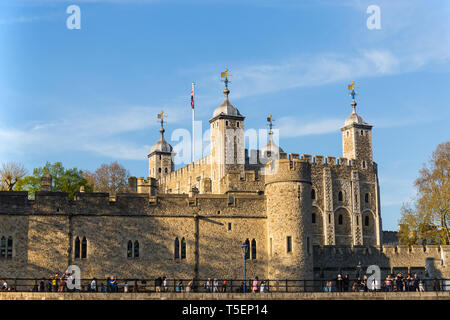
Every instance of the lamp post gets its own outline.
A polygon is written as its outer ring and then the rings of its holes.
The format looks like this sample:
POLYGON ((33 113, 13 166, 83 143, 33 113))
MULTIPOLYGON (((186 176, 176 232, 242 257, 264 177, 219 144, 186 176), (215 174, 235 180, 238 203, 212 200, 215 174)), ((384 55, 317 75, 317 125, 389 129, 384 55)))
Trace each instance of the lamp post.
POLYGON ((241 247, 243 251, 244 255, 244 283, 243 290, 245 294, 246 292, 246 263, 248 252, 248 248, 249 244, 246 242, 244 242, 241 247))

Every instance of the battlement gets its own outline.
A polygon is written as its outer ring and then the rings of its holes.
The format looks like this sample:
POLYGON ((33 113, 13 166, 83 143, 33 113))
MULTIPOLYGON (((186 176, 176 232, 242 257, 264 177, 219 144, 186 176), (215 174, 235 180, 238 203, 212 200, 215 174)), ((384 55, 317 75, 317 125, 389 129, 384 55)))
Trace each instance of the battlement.
POLYGON ((228 196, 224 194, 216 195, 206 194, 191 196, 184 194, 165 194, 152 196, 148 194, 130 193, 118 193, 115 197, 115 201, 110 201, 110 193, 76 193, 73 200, 69 200, 67 192, 45 192, 36 192, 34 200, 28 200, 28 192, 0 192, 0 214, 24 214, 28 215, 45 214, 72 215, 151 215, 177 216, 185 214, 190 215, 199 211, 203 214, 212 214, 220 211, 225 212, 233 207, 233 215, 241 215, 241 211, 250 216, 265 217, 264 195, 238 194, 234 195, 232 206, 228 196))
MULTIPOLYGON (((308 154, 301 154, 300 159, 304 160, 314 166, 335 167, 349 168, 356 169, 365 169, 372 168, 377 171, 377 164, 374 162, 362 161, 358 161, 354 159, 348 159, 344 157, 327 156, 317 155, 312 156, 308 154)), ((295 155, 294 153, 289 155, 295 155)), ((284 160, 287 156, 283 158, 284 160)))
POLYGON ((328 255, 363 254, 367 255, 378 254, 383 254, 388 256, 399 255, 416 255, 439 256, 442 250, 450 250, 450 245, 414 245, 410 246, 404 245, 383 245, 381 246, 314 246, 314 253, 318 255, 328 255))
POLYGON ((272 160, 267 163, 264 169, 265 180, 265 184, 269 184, 275 182, 286 182, 286 181, 311 183, 311 167, 310 163, 303 159, 299 158, 298 154, 290 154, 288 159, 286 153, 280 151, 280 158, 277 160, 272 160))

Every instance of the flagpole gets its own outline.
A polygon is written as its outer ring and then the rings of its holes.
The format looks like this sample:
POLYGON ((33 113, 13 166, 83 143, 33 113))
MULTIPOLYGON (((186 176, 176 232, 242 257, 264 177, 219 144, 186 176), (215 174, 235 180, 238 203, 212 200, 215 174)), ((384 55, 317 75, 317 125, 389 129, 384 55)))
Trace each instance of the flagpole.
MULTIPOLYGON (((195 160, 195 107, 194 102, 192 102, 192 130, 193 134, 192 141, 192 162, 196 161, 195 160)), ((192 82, 192 99, 195 99, 194 98, 194 90, 195 84, 196 83, 192 82)), ((191 100, 193 101, 195 100, 191 100)))

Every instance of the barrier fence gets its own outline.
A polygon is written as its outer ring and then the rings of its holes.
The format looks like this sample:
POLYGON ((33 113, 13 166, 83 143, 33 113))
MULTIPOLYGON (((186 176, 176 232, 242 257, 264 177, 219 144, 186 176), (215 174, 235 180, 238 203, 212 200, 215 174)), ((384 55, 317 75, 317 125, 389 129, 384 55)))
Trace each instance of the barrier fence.
POLYGON ((1 291, 32 292, 123 292, 229 292, 288 292, 296 293, 301 292, 353 292, 376 291, 388 292, 429 291, 450 291, 450 279, 422 279, 417 283, 405 281, 397 284, 394 279, 390 287, 385 284, 384 279, 378 283, 373 283, 372 287, 356 282, 356 279, 351 279, 347 282, 337 282, 336 279, 330 280, 268 280, 262 279, 257 281, 257 286, 253 287, 253 279, 247 281, 245 286, 243 279, 196 279, 167 279, 167 283, 161 280, 161 284, 157 279, 116 279, 112 284, 109 279, 96 279, 96 290, 91 289, 92 279, 80 279, 80 289, 69 289, 66 282, 60 279, 9 278, 0 278, 1 291), (7 286, 3 286, 6 280, 7 286))

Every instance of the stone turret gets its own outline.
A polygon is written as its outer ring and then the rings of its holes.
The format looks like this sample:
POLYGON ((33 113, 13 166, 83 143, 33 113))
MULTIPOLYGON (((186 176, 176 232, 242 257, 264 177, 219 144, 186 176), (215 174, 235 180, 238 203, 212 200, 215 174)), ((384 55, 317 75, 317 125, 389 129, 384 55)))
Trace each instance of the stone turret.
POLYGON ((158 116, 158 120, 159 118, 161 123, 160 134, 160 139, 153 145, 149 154, 148 153, 149 165, 149 177, 152 177, 158 180, 162 177, 164 177, 171 173, 174 169, 173 157, 175 154, 171 145, 165 140, 164 135, 165 130, 163 126, 165 114, 162 111, 158 116))
POLYGON ((219 181, 230 171, 234 171, 238 170, 243 176, 244 172, 245 158, 244 135, 244 121, 245 117, 240 113, 238 109, 231 104, 228 97, 230 92, 227 86, 224 91, 225 98, 222 104, 214 110, 213 117, 209 120, 210 124, 211 139, 212 175, 212 193, 221 193, 220 185, 219 181))
POLYGON ((356 108, 357 104, 355 100, 354 82, 351 83, 353 84, 349 86, 353 99, 351 103, 352 109, 351 115, 345 120, 345 124, 341 129, 342 133, 343 149, 343 157, 349 159, 355 159, 362 168, 366 168, 368 163, 373 162, 372 151, 372 125, 366 123, 360 115, 356 113, 356 108))
POLYGON ((272 279, 313 279, 311 217, 312 213, 311 196, 311 164, 302 159, 286 159, 286 153, 280 151, 280 159, 269 162, 266 166, 265 190, 266 198, 268 243, 269 247, 268 254, 268 277, 272 279))

